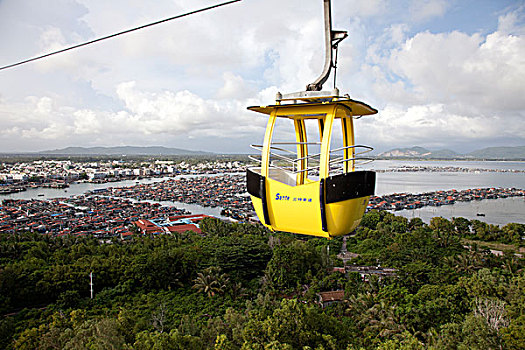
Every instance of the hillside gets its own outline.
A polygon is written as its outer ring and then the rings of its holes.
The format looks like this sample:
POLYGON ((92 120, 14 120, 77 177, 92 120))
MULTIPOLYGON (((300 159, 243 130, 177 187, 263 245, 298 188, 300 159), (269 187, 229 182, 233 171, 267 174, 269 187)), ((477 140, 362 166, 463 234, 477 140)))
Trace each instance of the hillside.
POLYGON ((157 155, 201 155, 214 154, 209 152, 195 151, 176 148, 169 148, 161 146, 138 147, 134 146, 118 146, 116 147, 69 147, 61 149, 49 150, 38 152, 39 154, 46 155, 119 155, 134 156, 157 155))
POLYGON ((416 146, 411 148, 399 148, 390 150, 379 154, 378 157, 393 158, 455 158, 461 155, 453 151, 444 149, 443 150, 431 151, 425 148, 416 146))
POLYGON ((263 226, 224 223, 213 218, 201 221, 203 236, 190 231, 176 235, 132 236, 124 241, 117 239, 107 241, 80 235, 56 237, 34 233, 0 233, 0 349, 138 349, 238 350, 245 349, 352 349, 375 350, 400 349, 522 349, 525 341, 523 298, 525 294, 525 259, 513 254, 497 255, 479 247, 487 242, 521 247, 525 225, 509 224, 501 228, 477 220, 433 218, 428 226, 417 217, 410 220, 384 211, 371 211, 365 215, 355 235, 327 240, 267 231, 263 226))
POLYGON ((525 146, 511 147, 490 147, 463 154, 448 149, 432 150, 417 146, 416 147, 406 148, 398 148, 383 152, 377 155, 378 158, 389 158, 434 159, 463 159, 467 160, 472 159, 509 160, 525 160, 525 146))
POLYGON ((475 158, 487 158, 491 159, 495 158, 508 159, 525 159, 525 146, 520 146, 518 147, 490 147, 468 153, 467 156, 475 158))

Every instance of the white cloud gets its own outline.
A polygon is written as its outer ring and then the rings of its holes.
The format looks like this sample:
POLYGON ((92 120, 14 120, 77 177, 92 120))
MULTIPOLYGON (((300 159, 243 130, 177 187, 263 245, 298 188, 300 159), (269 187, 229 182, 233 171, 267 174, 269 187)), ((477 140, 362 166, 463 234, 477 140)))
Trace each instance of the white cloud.
POLYGON ((411 92, 416 94, 423 101, 433 100, 444 103, 459 103, 475 106, 481 110, 513 110, 525 108, 525 102, 523 98, 525 91, 523 83, 525 79, 525 42, 523 38, 510 35, 504 35, 498 32, 490 34, 484 38, 477 34, 471 36, 458 32, 454 32, 446 34, 432 34, 427 32, 420 33, 406 41, 405 45, 401 48, 393 51, 388 67, 396 74, 408 80, 414 87, 411 92))
POLYGON ((224 84, 218 91, 217 94, 217 99, 246 99, 252 97, 256 94, 256 90, 248 85, 241 76, 234 74, 230 72, 226 72, 223 74, 224 84))
POLYGON ((121 144, 137 144, 135 140, 166 135, 173 137, 181 136, 195 138, 203 138, 210 136, 221 138, 244 137, 264 132, 265 122, 264 118, 255 118, 254 113, 245 110, 248 104, 259 104, 259 99, 250 99, 206 100, 186 90, 174 93, 169 91, 149 92, 139 90, 135 82, 120 83, 116 88, 116 93, 125 105, 124 109, 115 112, 87 109, 76 110, 70 107, 57 105, 51 97, 36 98, 30 97, 25 105, 9 105, 4 103, 0 105, 0 132, 3 136, 0 145, 5 150, 13 149, 8 145, 15 139, 26 139, 30 141, 25 145, 44 149, 45 140, 60 140, 66 144, 105 145, 114 143, 121 144))
POLYGON ((65 44, 65 39, 60 29, 55 27, 46 27, 40 35, 41 38, 42 54, 44 54, 64 48, 65 44))
POLYGON ((413 0, 410 6, 410 10, 411 17, 413 21, 421 22, 425 21, 434 17, 442 17, 445 13, 450 4, 445 0, 413 0))
POLYGON ((74 129, 73 133, 77 135, 84 135, 97 134, 101 133, 104 129, 100 119, 94 111, 86 110, 79 110, 74 113, 74 129))
MULTIPOLYGON (((388 106, 380 112, 379 116, 372 119, 364 119, 359 122, 364 124, 359 128, 374 136, 375 143, 403 146, 410 146, 422 144, 435 147, 445 147, 449 144, 467 143, 496 139, 504 135, 508 137, 525 137, 525 120, 518 118, 514 119, 514 129, 508 129, 507 125, 503 123, 500 116, 494 115, 474 115, 458 114, 454 112, 454 108, 441 104, 428 104, 408 107, 400 106, 388 106)), ((372 139, 363 134, 363 138, 372 139)))
POLYGON ((500 16, 498 30, 486 35, 465 33, 457 31, 442 33, 421 32, 403 39, 408 30, 403 26, 400 31, 388 30, 369 47, 367 60, 369 64, 362 65, 362 72, 374 81, 372 92, 382 103, 378 117, 363 119, 365 133, 357 126, 358 136, 367 142, 389 148, 400 146, 422 145, 440 147, 475 144, 479 147, 506 145, 504 141, 525 144, 525 84, 525 44, 523 36, 516 35, 521 31, 514 13, 500 16), (383 44, 391 38, 391 46, 383 44), (395 38, 399 38, 397 45, 395 38))
MULTIPOLYGON (((321 1, 278 0, 240 2, 210 12, 188 17, 66 53, 13 70, 0 72, 0 146, 4 149, 40 149, 73 145, 154 144, 183 147, 185 141, 203 144, 202 149, 217 150, 236 139, 260 141, 267 118, 245 110, 247 106, 273 103, 277 90, 284 93, 302 90, 318 76, 324 63, 321 1)), ((340 44, 338 85, 343 91, 380 109, 379 116, 363 119, 364 129, 357 124, 358 136, 370 144, 393 148, 402 140, 406 145, 445 144, 451 140, 482 143, 489 139, 504 143, 506 139, 524 140, 525 50, 522 8, 500 9, 497 28, 484 27, 476 33, 461 30, 458 24, 449 24, 450 30, 424 29, 439 17, 441 27, 446 28, 448 11, 457 10, 456 3, 436 0, 422 1, 337 0, 332 2, 334 28, 349 30, 350 37, 340 44)), ((0 40, 10 47, 0 60, 14 60, 85 41, 209 5, 208 0, 160 0, 154 5, 140 1, 67 1, 51 1, 36 6, 36 13, 27 10, 31 3, 27 0, 3 0, 0 4, 0 40)), ((331 78, 324 88, 331 88, 331 78)))
POLYGON ((512 34, 521 36, 525 35, 525 27, 523 24, 525 15, 522 11, 525 9, 525 5, 521 5, 517 10, 511 11, 502 15, 498 19, 498 32, 505 34, 512 34))
MULTIPOLYGON (((244 120, 242 116, 246 114, 241 111, 239 103, 220 102, 212 100, 206 100, 188 91, 180 91, 175 93, 168 91, 157 93, 147 93, 136 90, 134 82, 120 84, 117 88, 117 94, 125 103, 130 121, 128 128, 136 130, 145 134, 158 134, 165 133, 175 135, 185 133, 196 135, 211 134, 226 137, 231 135, 230 129, 235 128, 237 132, 241 131, 244 120), (216 129, 220 130, 218 135, 216 129)), ((116 118, 120 122, 122 118, 116 118)))

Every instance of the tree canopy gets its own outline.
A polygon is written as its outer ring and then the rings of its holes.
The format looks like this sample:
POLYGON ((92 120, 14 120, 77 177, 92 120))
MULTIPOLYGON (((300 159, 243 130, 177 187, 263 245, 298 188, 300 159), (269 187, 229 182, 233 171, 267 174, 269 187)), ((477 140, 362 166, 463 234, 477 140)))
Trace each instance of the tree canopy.
POLYGON ((146 237, 135 235, 131 240, 103 242, 89 237, 56 237, 28 233, 0 234, 0 349, 77 349, 81 348, 152 349, 518 349, 525 345, 525 285, 524 260, 518 251, 523 242, 525 224, 510 224, 500 227, 474 220, 433 218, 428 225, 417 219, 408 220, 386 212, 373 211, 366 214, 356 232, 344 239, 351 257, 339 255, 343 242, 342 236, 331 241, 283 233, 272 233, 257 225, 234 224, 208 219, 202 224, 203 236, 192 233, 146 237), (344 298, 321 303, 320 292, 344 291, 344 298), (499 244, 506 247, 500 254, 484 247, 488 244, 499 244), (90 298, 89 273, 93 273, 94 297, 90 298))

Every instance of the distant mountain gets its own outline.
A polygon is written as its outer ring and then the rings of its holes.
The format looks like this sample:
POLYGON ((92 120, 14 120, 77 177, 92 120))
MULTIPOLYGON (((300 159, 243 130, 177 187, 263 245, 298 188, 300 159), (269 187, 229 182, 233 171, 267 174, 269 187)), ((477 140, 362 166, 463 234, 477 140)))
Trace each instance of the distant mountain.
POLYGON ((462 156, 458 153, 454 151, 447 149, 442 149, 440 150, 431 151, 431 157, 433 158, 446 159, 454 159, 462 156))
POLYGON ((429 150, 423 147, 399 148, 380 153, 377 157, 380 158, 406 158, 429 159, 476 159, 525 160, 525 146, 519 146, 517 147, 491 147, 478 150, 465 154, 460 154, 451 150, 446 149, 438 150, 429 150))
POLYGON ((468 153, 467 156, 474 158, 503 159, 525 159, 525 146, 520 146, 516 147, 490 147, 468 153))
POLYGON ((431 152, 423 147, 419 147, 415 146, 417 147, 407 148, 401 148, 393 149, 389 151, 379 154, 379 157, 424 157, 428 156, 431 152))
POLYGON ((39 154, 46 155, 116 155, 123 156, 121 155, 132 156, 165 155, 201 155, 214 154, 209 152, 196 151, 174 148, 170 148, 159 146, 140 147, 130 146, 119 146, 117 147, 69 147, 61 149, 50 150, 38 152, 39 154))
POLYGON ((459 154, 451 150, 445 149, 435 151, 431 151, 425 148, 416 146, 411 148, 401 148, 393 149, 389 151, 385 152, 379 154, 378 157, 383 158, 427 158, 432 159, 437 158, 441 159, 448 158, 455 158, 459 156, 459 154))

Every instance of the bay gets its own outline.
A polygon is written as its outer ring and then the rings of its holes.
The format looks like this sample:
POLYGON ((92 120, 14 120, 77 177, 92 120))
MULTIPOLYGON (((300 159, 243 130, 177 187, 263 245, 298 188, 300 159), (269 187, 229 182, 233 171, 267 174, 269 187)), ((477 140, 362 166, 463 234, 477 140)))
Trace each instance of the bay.
POLYGON ((525 197, 515 197, 511 198, 491 199, 472 202, 457 202, 452 205, 448 205, 437 207, 430 206, 412 210, 407 210, 395 211, 392 213, 411 219, 417 217, 421 218, 424 222, 429 223, 432 217, 440 216, 449 219, 456 217, 462 217, 471 220, 477 220, 491 224, 502 226, 509 223, 518 223, 525 224, 525 197), (485 216, 477 216, 482 213, 485 216))
MULTIPOLYGON (((525 162, 438 161, 376 160, 362 168, 378 170, 375 194, 379 196, 395 193, 421 193, 442 190, 496 187, 525 189, 525 162), (407 172, 393 171, 402 167, 457 168, 471 169, 471 172, 441 171, 425 171, 407 172), (501 172, 489 172, 485 170, 496 170, 501 172)), ((437 207, 425 207, 420 209, 396 211, 395 214, 404 216, 408 218, 419 217, 427 223, 433 216, 442 216, 449 219, 460 216, 470 219, 477 219, 492 224, 503 225, 510 222, 525 223, 525 201, 523 197, 505 199, 487 200, 472 202, 458 202, 452 205, 437 207), (485 217, 476 216, 484 213, 485 217)), ((71 184, 67 189, 38 188, 16 193, 0 196, 0 198, 27 199, 47 199, 80 195, 91 190, 113 187, 122 187, 133 186, 139 183, 152 183, 166 180, 170 177, 135 180, 127 180, 100 184, 84 183, 71 184)), ((177 202, 158 202, 162 205, 168 205, 189 210, 193 213, 200 213, 220 217, 221 208, 211 208, 177 202)))
POLYGON ((376 187, 376 195, 383 195, 395 193, 412 193, 417 194, 431 191, 456 189, 460 190, 476 188, 488 188, 493 187, 525 189, 525 173, 493 173, 489 172, 483 173, 436 172, 390 172, 386 173, 377 173, 376 178, 377 182, 376 187))
POLYGON ((64 198, 81 195, 88 191, 92 191, 98 189, 105 189, 111 187, 124 187, 133 186, 137 184, 160 182, 169 179, 169 177, 163 177, 159 178, 151 178, 136 180, 127 180, 103 183, 96 183, 82 182, 70 184, 68 188, 63 189, 45 188, 32 188, 22 192, 13 193, 4 195, 0 195, 0 198, 19 199, 41 199, 64 198))
POLYGON ((417 167, 421 166, 436 167, 455 167, 473 169, 484 169, 507 170, 516 170, 525 171, 525 162, 521 161, 466 161, 460 160, 456 161, 426 160, 376 160, 363 166, 363 168, 371 168, 377 170, 391 169, 406 166, 413 166, 417 167))
MULTIPOLYGON (((29 189, 25 191, 3 195, 0 195, 0 200, 4 198, 13 199, 25 199, 23 200, 38 199, 43 200, 57 198, 66 198, 84 194, 89 191, 101 189, 124 187, 129 187, 141 184, 151 184, 164 181, 174 177, 160 177, 158 178, 149 178, 137 180, 127 180, 103 183, 93 183, 83 182, 70 184, 68 188, 64 189, 44 188, 29 189)), ((175 206, 176 208, 183 209, 195 214, 203 214, 224 219, 228 219, 220 214, 223 208, 219 207, 205 207, 195 204, 191 204, 174 201, 146 201, 152 203, 158 203, 164 206, 175 206)), ((178 175, 174 178, 192 177, 207 176, 211 177, 220 175, 222 174, 203 174, 199 175, 178 175)))
MULTIPOLYGON (((391 170, 407 167, 426 167, 478 169, 482 170, 470 172, 447 172, 427 171, 405 172, 377 172, 376 177, 376 189, 375 194, 379 196, 395 193, 411 193, 416 194, 441 190, 483 188, 500 187, 525 189, 525 162, 502 162, 462 161, 412 161, 390 160, 378 160, 368 165, 367 169, 382 170, 391 170), (502 172, 487 172, 483 170, 496 170, 502 172)), ((515 198, 489 199, 472 202, 456 202, 455 204, 437 207, 427 207, 411 210, 394 211, 395 214, 410 218, 419 217, 427 224, 432 217, 439 216, 449 219, 456 217, 463 217, 470 220, 475 219, 491 224, 502 225, 513 222, 525 224, 525 197, 516 197, 515 198), (476 214, 483 214, 486 216, 480 216, 476 214)))

